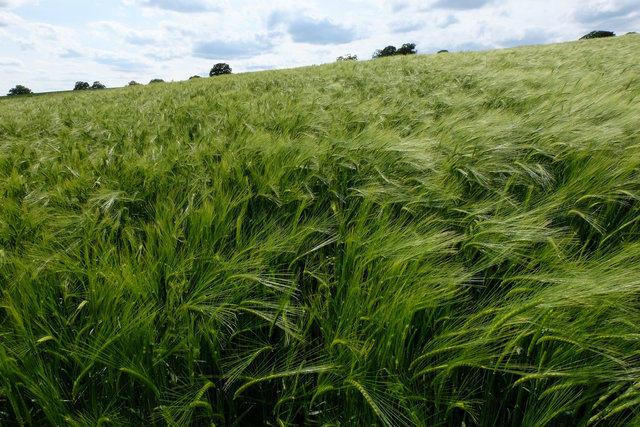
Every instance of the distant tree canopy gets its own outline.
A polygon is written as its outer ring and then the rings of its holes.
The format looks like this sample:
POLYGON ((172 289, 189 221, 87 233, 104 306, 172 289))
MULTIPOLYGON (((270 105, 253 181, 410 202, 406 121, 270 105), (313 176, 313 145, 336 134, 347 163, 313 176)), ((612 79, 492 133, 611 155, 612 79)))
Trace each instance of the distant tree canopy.
POLYGON ((197 79, 202 77, 198 75, 194 75, 190 77, 189 80, 193 79, 197 79))
POLYGON ((214 76, 226 74, 230 74, 232 73, 232 69, 231 68, 228 64, 224 63, 216 63, 210 71, 209 76, 214 76))
POLYGON ((381 50, 379 49, 374 52, 373 58, 377 58, 390 56, 401 55, 416 54, 417 52, 415 48, 415 43, 405 43, 398 49, 394 46, 390 45, 381 50))
POLYGON ((157 78, 155 79, 150 80, 149 84, 156 83, 162 83, 165 81, 162 79, 157 78))
POLYGON ((449 53, 449 51, 445 49, 441 50, 440 50, 436 53, 449 53))
POLYGON ((392 56, 396 55, 397 50, 394 46, 390 45, 381 50, 379 49, 374 52, 373 57, 374 58, 378 58, 383 57, 392 56))
POLYGON ((98 81, 93 81, 95 82, 91 85, 90 86, 88 82, 78 81, 78 83, 77 81, 73 90, 75 91, 80 90, 93 90, 104 89, 107 87, 98 81))
POLYGON ((9 90, 8 94, 9 96, 31 94, 32 92, 30 89, 22 85, 16 85, 15 87, 9 90))
POLYGON ((403 55, 416 54, 417 52, 415 48, 416 47, 415 43, 404 43, 396 52, 397 55, 403 55))
POLYGON ((129 82, 128 85, 129 86, 134 86, 139 85, 141 84, 133 80, 129 82))
POLYGON ((597 38, 614 37, 616 33, 609 31, 591 31, 591 32, 581 37, 580 40, 590 39, 597 38))
POLYGON ((77 81, 75 85, 73 90, 89 90, 91 87, 88 82, 77 81))
POLYGON ((357 60, 357 55, 347 54, 344 56, 340 56, 335 60, 338 61, 342 61, 357 60))

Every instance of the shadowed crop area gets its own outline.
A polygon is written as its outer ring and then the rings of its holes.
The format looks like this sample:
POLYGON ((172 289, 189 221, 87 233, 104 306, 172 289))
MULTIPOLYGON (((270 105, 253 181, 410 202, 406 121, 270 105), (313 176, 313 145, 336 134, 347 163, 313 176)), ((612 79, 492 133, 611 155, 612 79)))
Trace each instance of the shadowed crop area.
POLYGON ((640 68, 640 35, 486 52, 394 57, 111 90, 0 98, 0 425, 239 425, 458 426, 628 425, 640 423, 640 68))

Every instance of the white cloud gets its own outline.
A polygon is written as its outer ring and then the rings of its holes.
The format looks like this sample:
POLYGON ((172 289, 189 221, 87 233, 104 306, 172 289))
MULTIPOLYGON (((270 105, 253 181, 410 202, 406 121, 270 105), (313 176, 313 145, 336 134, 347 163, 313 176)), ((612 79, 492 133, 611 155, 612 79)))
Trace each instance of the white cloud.
POLYGON ((497 42, 497 44, 502 47, 524 46, 529 45, 536 45, 549 43, 554 40, 554 34, 537 28, 530 28, 528 29, 521 29, 513 36, 497 42))
POLYGON ((115 71, 127 73, 132 72, 144 72, 151 68, 150 64, 143 61, 135 55, 120 55, 109 52, 99 53, 92 58, 96 63, 105 65, 115 71))
POLYGON ((12 58, 0 57, 0 66, 9 67, 19 67, 23 66, 23 62, 14 58, 12 58))
POLYGON ((393 22, 389 24, 389 30, 393 33, 406 33, 416 31, 424 28, 426 24, 423 20, 403 20, 399 21, 393 22))
MULTIPOLYGON (((71 49, 81 48, 81 44, 78 41, 78 35, 76 31, 70 28, 37 22, 28 22, 14 15, 16 19, 11 19, 11 22, 4 32, 5 36, 5 40, 3 43, 5 51, 17 51, 28 60, 30 56, 39 55, 50 55, 63 53, 71 49)), ((2 22, 2 16, 0 16, 0 22, 2 22)))
POLYGON ((0 9, 13 9, 28 3, 36 3, 39 1, 37 0, 0 0, 0 9))
POLYGON ((196 57, 217 60, 250 58, 268 53, 274 44, 267 38, 262 36, 244 40, 240 39, 232 40, 221 40, 201 41, 194 43, 193 54, 196 57))
POLYGON ((13 13, 0 10, 0 28, 7 27, 21 23, 24 20, 17 15, 13 13))
POLYGON ((481 8, 493 2, 493 0, 437 0, 432 7, 445 9, 464 10, 476 9, 481 8))
POLYGON ((355 40, 357 37, 355 30, 350 27, 336 23, 327 18, 321 19, 316 19, 305 16, 299 16, 290 21, 287 26, 287 31, 294 41, 300 43, 306 43, 322 45, 333 44, 345 44, 355 40))
MULTIPOLYGON (((98 80, 110 86, 124 85, 131 80, 143 82, 156 78, 183 80, 194 74, 206 75, 214 62, 228 62, 235 72, 291 67, 332 62, 340 55, 355 54, 362 60, 370 59, 374 50, 390 45, 400 46, 407 42, 415 42, 419 53, 434 53, 441 49, 456 50, 473 50, 529 44, 575 40, 590 30, 601 29, 615 31, 619 34, 640 29, 638 0, 438 0, 278 0, 159 0, 123 0, 111 2, 87 0, 85 8, 104 8, 93 14, 103 21, 88 23, 82 11, 69 9, 66 2, 58 2, 50 19, 29 15, 35 8, 17 8, 30 0, 0 0, 0 38, 3 72, 0 76, 0 92, 20 82, 36 90, 68 89, 77 80, 91 81, 98 80), (74 22, 61 27, 60 22, 74 22)), ((53 3, 41 2, 42 8, 53 3)))
POLYGON ((156 8, 171 11, 183 13, 194 13, 212 11, 219 11, 220 9, 218 2, 207 0, 129 0, 124 3, 131 5, 136 5, 144 7, 156 8))
POLYGON ((577 22, 594 30, 607 30, 612 29, 623 30, 632 29, 640 19, 640 1, 634 0, 626 0, 592 1, 575 11, 574 17, 577 22), (601 27, 612 27, 610 28, 599 28, 601 27))
POLYGON ((89 24, 90 27, 105 36, 105 33, 110 33, 106 37, 112 37, 117 39, 122 42, 133 45, 146 46, 158 46, 175 44, 178 41, 175 34, 169 34, 172 32, 169 29, 161 25, 152 30, 136 30, 129 27, 118 22, 110 21, 100 21, 89 24))
POLYGON ((407 1, 395 1, 391 2, 391 11, 394 13, 402 12, 410 7, 410 3, 407 1))
POLYGON ((438 20, 437 25, 440 28, 446 28, 450 26, 460 22, 460 20, 453 14, 449 14, 449 15, 445 17, 438 20))

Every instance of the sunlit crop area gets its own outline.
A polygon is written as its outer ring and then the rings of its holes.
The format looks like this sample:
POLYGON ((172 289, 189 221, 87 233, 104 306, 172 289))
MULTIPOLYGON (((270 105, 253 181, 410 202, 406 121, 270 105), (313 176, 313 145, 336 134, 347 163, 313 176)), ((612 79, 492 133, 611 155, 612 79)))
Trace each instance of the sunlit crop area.
POLYGON ((486 52, 415 55, 98 91, 0 98, 0 425, 237 425, 454 426, 631 425, 640 420, 640 91, 640 35, 486 52))

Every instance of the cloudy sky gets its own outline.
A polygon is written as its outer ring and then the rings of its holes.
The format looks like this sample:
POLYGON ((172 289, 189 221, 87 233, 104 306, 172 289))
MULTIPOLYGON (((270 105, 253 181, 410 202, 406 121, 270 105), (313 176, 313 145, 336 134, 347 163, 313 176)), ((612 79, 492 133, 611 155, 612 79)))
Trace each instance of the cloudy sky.
POLYGON ((36 92, 72 89, 76 81, 100 81, 109 87, 123 86, 132 79, 146 84, 152 78, 179 81, 196 74, 205 76, 216 62, 228 62, 235 73, 294 67, 331 62, 341 55, 354 54, 361 60, 370 59, 375 49, 411 42, 415 42, 419 53, 432 53, 444 48, 453 51, 490 49, 575 40, 591 30, 609 30, 621 35, 630 31, 640 31, 640 0, 267 0, 0 0, 0 94, 21 83, 36 92))

